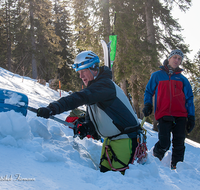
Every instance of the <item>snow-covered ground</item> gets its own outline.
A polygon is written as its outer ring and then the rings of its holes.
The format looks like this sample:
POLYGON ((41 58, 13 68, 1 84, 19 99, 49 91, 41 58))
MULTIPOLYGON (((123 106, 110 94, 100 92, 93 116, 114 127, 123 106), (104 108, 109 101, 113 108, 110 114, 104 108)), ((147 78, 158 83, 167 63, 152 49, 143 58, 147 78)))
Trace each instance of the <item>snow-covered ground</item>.
MULTIPOLYGON (((92 189, 97 190, 123 189, 130 190, 134 189, 138 190, 142 189, 147 190, 177 190, 200 189, 200 144, 194 142, 186 139, 186 146, 185 159, 183 163, 178 163, 177 170, 170 170, 171 148, 166 154, 164 158, 161 162, 156 158, 152 156, 152 149, 157 140, 157 132, 151 130, 153 125, 145 122, 144 126, 148 131, 147 136, 148 158, 146 165, 141 165, 135 162, 126 172, 124 176, 117 172, 100 173, 98 167, 102 143, 99 141, 87 139, 80 140, 78 137, 74 139, 72 130, 66 126, 50 119, 45 119, 37 117, 35 113, 28 111, 26 118, 23 114, 12 111, 0 112, 0 189, 19 190, 26 189, 46 190, 44 189, 57 190, 75 190, 79 189, 84 190, 92 189)), ((46 106, 51 102, 60 98, 60 93, 40 84, 29 78, 19 76, 0 68, 0 88, 20 92, 27 95, 29 100, 29 106, 37 108, 42 106, 46 106)), ((63 120, 70 114, 68 112, 55 116, 63 120)), ((61 92, 63 97, 69 94, 66 92, 61 92)), ((80 108, 84 109, 84 106, 80 108)))

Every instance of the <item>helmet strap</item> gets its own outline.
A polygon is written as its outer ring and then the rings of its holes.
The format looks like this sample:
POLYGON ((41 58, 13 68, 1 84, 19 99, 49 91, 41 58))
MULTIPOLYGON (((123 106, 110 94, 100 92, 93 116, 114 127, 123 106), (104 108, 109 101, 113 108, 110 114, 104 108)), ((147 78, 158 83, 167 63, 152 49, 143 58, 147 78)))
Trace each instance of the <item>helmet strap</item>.
POLYGON ((90 70, 92 69, 88 68, 92 75, 93 75, 94 79, 96 79, 96 77, 97 77, 99 73, 99 68, 97 73, 95 77, 94 73, 90 70))

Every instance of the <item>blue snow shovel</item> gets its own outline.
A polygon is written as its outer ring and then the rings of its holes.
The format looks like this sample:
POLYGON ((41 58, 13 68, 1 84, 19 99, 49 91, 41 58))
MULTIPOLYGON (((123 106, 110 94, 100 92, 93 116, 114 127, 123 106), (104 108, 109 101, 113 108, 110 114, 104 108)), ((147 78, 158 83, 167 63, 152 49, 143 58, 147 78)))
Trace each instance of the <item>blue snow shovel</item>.
MULTIPOLYGON (((28 106, 28 97, 24 94, 14 91, 4 89, 0 89, 0 112, 6 112, 12 110, 22 113, 25 117, 27 114, 27 110, 31 111, 35 113, 37 113, 37 109, 32 107, 28 106)), ((50 116, 50 119, 52 119, 58 122, 66 125, 72 128, 74 128, 74 125, 71 123, 69 123, 53 116, 50 116)))

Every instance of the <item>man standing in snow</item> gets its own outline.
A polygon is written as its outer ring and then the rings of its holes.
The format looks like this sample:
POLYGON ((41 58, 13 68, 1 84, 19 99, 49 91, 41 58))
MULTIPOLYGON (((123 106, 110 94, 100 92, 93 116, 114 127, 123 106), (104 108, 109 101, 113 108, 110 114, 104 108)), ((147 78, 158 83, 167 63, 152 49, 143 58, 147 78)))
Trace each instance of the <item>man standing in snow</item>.
POLYGON ((101 172, 111 171, 109 170, 124 172, 128 168, 128 164, 132 161, 137 144, 137 135, 141 133, 142 131, 139 121, 128 100, 128 99, 120 87, 115 84, 112 80, 112 72, 107 66, 99 67, 99 57, 91 51, 84 51, 76 56, 73 66, 74 69, 79 73, 80 77, 87 88, 83 89, 68 96, 62 98, 57 101, 50 103, 47 107, 38 109, 37 116, 48 118, 52 115, 59 114, 65 111, 72 110, 82 105, 86 104, 87 106, 85 121, 78 129, 79 136, 81 139, 89 135, 93 135, 96 131, 104 140, 101 156, 100 167, 101 172))
POLYGON ((144 105, 143 112, 145 117, 149 116, 152 112, 152 98, 155 93, 155 103, 154 107, 155 115, 155 119, 159 121, 158 130, 159 130, 158 135, 159 141, 155 145, 153 151, 153 155, 161 160, 164 156, 165 152, 170 149, 170 136, 172 131, 173 138, 172 141, 173 146, 172 149, 172 153, 171 168, 175 170, 177 162, 184 160, 184 156, 185 148, 184 144, 185 136, 185 127, 189 134, 193 129, 195 125, 195 110, 193 100, 193 95, 191 86, 188 80, 181 73, 183 70, 179 68, 179 66, 183 60, 184 56, 181 50, 176 49, 171 52, 168 58, 164 62, 163 66, 160 66, 161 70, 153 73, 146 87, 144 98, 144 105))

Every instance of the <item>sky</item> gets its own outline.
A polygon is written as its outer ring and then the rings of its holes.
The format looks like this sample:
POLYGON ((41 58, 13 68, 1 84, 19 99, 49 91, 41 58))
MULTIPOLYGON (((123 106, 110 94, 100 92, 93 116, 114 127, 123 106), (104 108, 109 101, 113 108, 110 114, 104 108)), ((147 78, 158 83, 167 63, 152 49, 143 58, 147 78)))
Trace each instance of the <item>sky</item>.
POLYGON ((192 0, 192 5, 189 10, 185 12, 185 13, 181 11, 176 7, 173 8, 172 14, 174 18, 178 19, 179 24, 181 25, 183 29, 182 34, 184 38, 186 44, 189 44, 189 49, 192 50, 190 54, 188 54, 188 56, 192 61, 194 57, 200 49, 200 43, 199 45, 200 39, 200 23, 198 20, 200 17, 200 0, 192 0))
MULTIPOLYGON (((73 132, 69 127, 50 119, 38 118, 35 113, 28 111, 26 116, 9 108, 6 112, 0 112, 0 150, 1 154, 0 163, 0 190, 42 190, 46 189, 53 190, 75 190, 79 189, 84 190, 92 189, 97 190, 109 190, 113 189, 120 190, 124 189, 129 190, 137 189, 138 190, 178 190, 199 189, 200 185, 200 145, 186 138, 186 149, 184 162, 178 163, 176 170, 170 170, 171 152, 171 147, 161 162, 151 154, 154 145, 157 141, 157 132, 152 131, 152 125, 145 122, 144 127, 148 130, 147 137, 148 159, 144 165, 135 162, 129 165, 129 168, 124 175, 118 172, 109 171, 105 173, 101 173, 98 167, 102 145, 100 141, 86 138, 80 141, 79 137, 73 138, 73 132)), ((51 102, 60 99, 59 92, 52 90, 48 86, 44 86, 27 77, 22 77, 0 68, 0 93, 11 92, 6 97, 0 96, 0 108, 4 103, 25 105, 21 101, 22 97, 27 96, 29 101, 28 105, 35 108, 46 106, 51 102), (18 94, 23 92, 23 96, 18 94)), ((69 114, 69 112, 65 112, 55 117, 64 120, 69 114)), ((61 91, 61 96, 67 96, 68 92, 61 91)), ((79 109, 86 109, 82 105, 79 109)))

